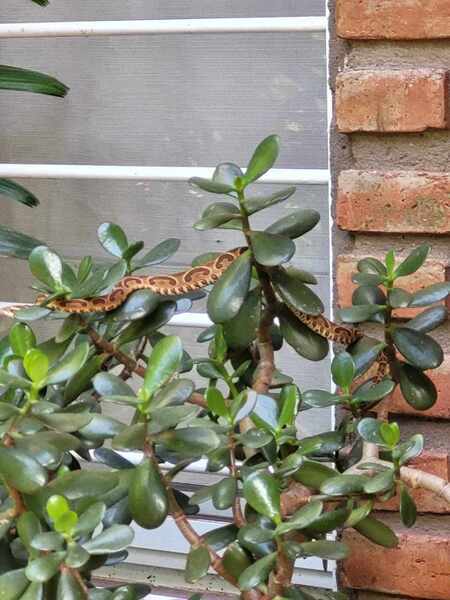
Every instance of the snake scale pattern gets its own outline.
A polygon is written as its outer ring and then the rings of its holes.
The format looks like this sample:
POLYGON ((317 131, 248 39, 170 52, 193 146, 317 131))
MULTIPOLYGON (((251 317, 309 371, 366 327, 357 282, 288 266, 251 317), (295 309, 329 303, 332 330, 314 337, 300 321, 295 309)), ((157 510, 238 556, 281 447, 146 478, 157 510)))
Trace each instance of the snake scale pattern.
MULTIPOLYGON (((235 260, 248 249, 244 247, 240 247, 222 253, 212 260, 203 264, 178 273, 149 276, 126 276, 117 283, 109 294, 97 297, 76 299, 54 299, 44 305, 50 309, 61 312, 73 314, 107 312, 114 310, 123 304, 130 294, 137 290, 148 289, 161 296, 175 296, 182 295, 215 283, 235 260)), ((310 315, 288 304, 290 311, 304 324, 311 330, 327 340, 341 344, 347 347, 363 336, 356 328, 334 323, 322 315, 310 315)), ((381 352, 376 379, 380 380, 388 373, 388 364, 381 352)), ((8 310, 0 311, 7 316, 13 316, 17 307, 12 307, 8 310)), ((43 304, 46 299, 46 295, 40 295, 36 300, 36 304, 43 304)))

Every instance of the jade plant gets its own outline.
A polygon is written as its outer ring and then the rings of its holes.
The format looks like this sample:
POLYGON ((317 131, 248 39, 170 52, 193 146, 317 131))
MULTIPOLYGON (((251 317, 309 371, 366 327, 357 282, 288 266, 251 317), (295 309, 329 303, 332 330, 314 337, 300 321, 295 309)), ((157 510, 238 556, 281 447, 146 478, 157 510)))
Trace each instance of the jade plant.
MULTIPOLYGON (((316 591, 292 584, 294 562, 314 555, 325 561, 346 559, 350 549, 333 533, 352 528, 372 542, 390 548, 397 546, 396 533, 371 513, 375 507, 397 496, 404 525, 413 527, 417 513, 410 487, 429 489, 450 502, 450 485, 408 466, 408 462, 421 453, 424 441, 420 432, 406 439, 382 408, 395 389, 417 410, 426 410, 436 401, 437 393, 428 372, 442 363, 442 348, 429 334, 448 317, 442 301, 450 292, 449 284, 437 284, 412 294, 401 288, 403 278, 421 269, 430 248, 422 244, 401 261, 390 251, 383 262, 369 257, 358 262, 352 306, 340 311, 341 326, 323 318, 323 303, 314 291, 314 274, 288 264, 296 252, 295 240, 314 228, 321 216, 313 209, 294 209, 261 232, 252 228, 252 216, 293 196, 293 186, 267 195, 255 195, 251 186, 274 165, 280 148, 277 136, 269 136, 257 147, 245 171, 230 162, 218 165, 211 180, 194 178, 190 183, 212 200, 195 225, 197 230, 232 229, 242 232, 242 246, 213 285, 210 272, 218 253, 206 253, 194 260, 190 281, 197 276, 199 289, 174 291, 161 275, 149 290, 142 275, 170 258, 178 249, 179 240, 169 238, 147 251, 142 241, 130 240, 118 224, 102 223, 97 238, 111 260, 98 262, 87 256, 75 265, 44 245, 34 249, 28 258, 39 295, 38 304, 12 311, 16 320, 0 344, 0 552, 0 587, 3 599, 105 599, 139 598, 148 591, 141 586, 96 588, 95 573, 99 566, 125 560, 136 525, 148 531, 149 541, 169 515, 190 545, 185 571, 186 580, 194 585, 213 570, 247 600, 283 599, 308 600, 319 597, 316 591), (276 357, 286 343, 302 358, 319 362, 329 353, 329 338, 337 343, 331 366, 334 391, 301 388, 302 370, 286 373, 276 357), (198 334, 196 355, 191 357, 167 326, 176 313, 185 312, 205 295, 212 325, 198 334), (341 417, 337 430, 301 438, 295 426, 309 408, 336 406, 341 417), (177 476, 201 458, 206 459, 206 470, 220 476, 220 480, 188 496, 177 487, 177 476), (200 536, 191 518, 206 501, 225 514, 229 522, 200 536), (101 413, 105 406, 127 406, 130 417, 128 423, 101 413), (125 277, 135 288, 116 305, 113 301, 125 277), (396 311, 407 307, 426 308, 412 319, 398 319, 396 311), (44 321, 51 337, 44 339, 35 334, 37 321, 44 321)), ((345 599, 345 592, 326 592, 328 599, 345 599)))

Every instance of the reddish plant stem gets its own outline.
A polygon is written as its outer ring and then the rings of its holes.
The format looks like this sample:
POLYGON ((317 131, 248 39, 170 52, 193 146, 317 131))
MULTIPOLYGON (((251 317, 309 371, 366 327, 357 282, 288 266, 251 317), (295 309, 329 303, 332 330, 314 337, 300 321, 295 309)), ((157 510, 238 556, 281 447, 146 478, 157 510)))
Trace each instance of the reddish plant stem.
MULTIPOLYGON (((239 471, 236 464, 235 449, 235 442, 233 434, 229 434, 229 441, 230 463, 229 469, 231 475, 235 480, 237 489, 239 478, 239 471)), ((246 520, 242 510, 240 496, 236 494, 233 504, 232 508, 233 514, 233 518, 236 525, 240 528, 246 525, 246 520)))

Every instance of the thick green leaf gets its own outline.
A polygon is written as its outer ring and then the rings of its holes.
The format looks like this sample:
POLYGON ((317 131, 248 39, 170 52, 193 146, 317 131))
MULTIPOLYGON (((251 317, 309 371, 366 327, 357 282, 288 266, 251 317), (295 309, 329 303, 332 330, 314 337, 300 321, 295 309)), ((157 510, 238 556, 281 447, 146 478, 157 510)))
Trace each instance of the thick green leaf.
POLYGON ((365 493, 370 494, 376 494, 383 493, 393 488, 394 482, 394 476, 395 474, 393 469, 386 469, 368 480, 364 485, 364 489, 365 493))
POLYGON ((319 315, 324 311, 324 307, 319 297, 308 287, 301 281, 296 270, 289 270, 279 269, 273 275, 273 279, 276 284, 277 289, 284 300, 293 307, 311 315, 319 315))
POLYGON ((308 390, 303 393, 302 397, 305 404, 312 407, 317 407, 319 408, 333 406, 341 404, 344 400, 341 395, 331 393, 323 390, 316 390, 308 390))
POLYGON ((84 439, 90 440, 94 442, 100 442, 118 435, 125 427, 123 423, 109 416, 94 414, 88 423, 78 429, 78 434, 84 439))
POLYGON ((263 429, 253 428, 239 436, 239 440, 242 445, 249 448, 254 448, 256 449, 265 446, 273 440, 272 434, 263 429))
POLYGON ((260 319, 261 301, 261 292, 259 287, 250 291, 247 295, 237 315, 223 324, 223 331, 225 339, 229 347, 233 349, 246 348, 253 342, 256 337, 257 329, 260 319))
POLYGON ((432 338, 426 334, 403 327, 398 327, 392 333, 392 337, 395 344, 400 353, 413 365, 423 370, 432 369, 437 368, 443 361, 444 356, 443 351, 439 344, 432 338))
POLYGON ((354 360, 356 368, 356 376, 359 377, 368 370, 378 357, 379 353, 385 348, 385 344, 380 342, 378 340, 364 336, 364 337, 357 341, 349 350, 354 360))
POLYGON ((129 488, 128 501, 129 508, 134 520, 142 527, 146 529, 153 529, 158 527, 165 521, 169 509, 167 492, 158 469, 152 460, 144 459, 134 470, 129 488))
POLYGON ((81 588, 79 584, 70 571, 64 570, 59 577, 57 589, 56 600, 85 600, 86 596, 85 592, 81 588))
POLYGON ((321 463, 308 460, 304 462, 293 476, 295 480, 296 480, 308 487, 319 490, 323 483, 337 474, 337 471, 321 463))
POLYGON ((226 403, 223 395, 219 389, 210 387, 207 391, 206 396, 207 404, 210 411, 216 415, 219 416, 225 417, 229 415, 229 410, 226 403))
POLYGON ((96 375, 93 380, 93 386, 96 392, 101 396, 119 395, 120 396, 134 396, 134 390, 119 377, 109 372, 101 372, 96 375))
POLYGON ((9 90, 24 91, 60 97, 64 97, 67 93, 69 88, 55 78, 45 74, 30 70, 4 65, 0 65, 0 89, 9 90))
POLYGON ((238 583, 241 590, 250 590, 257 587, 268 579, 270 573, 276 564, 277 558, 277 553, 274 552, 260 559, 244 570, 239 577, 238 583))
POLYGON ((112 440, 112 447, 117 450, 142 450, 145 441, 146 429, 144 423, 136 423, 138 424, 131 425, 127 427, 112 440))
POLYGON ((150 334, 164 325, 172 318, 176 311, 176 303, 172 301, 166 301, 160 303, 156 310, 142 319, 131 322, 120 334, 116 340, 117 345, 120 346, 150 334))
POLYGON ((84 549, 92 555, 101 554, 108 554, 113 552, 117 552, 126 548, 130 545, 134 537, 134 533, 132 529, 125 525, 113 525, 87 542, 83 544, 84 549))
POLYGON ((13 487, 22 492, 29 494, 33 494, 47 483, 47 475, 46 471, 34 458, 23 451, 16 448, 10 448, 0 447, 0 473, 5 480, 13 487))
POLYGON ((181 363, 183 350, 180 338, 176 336, 166 336, 157 342, 148 360, 143 387, 148 397, 151 398, 157 389, 163 386, 177 371, 181 363))
POLYGON ((258 393, 251 417, 255 424, 259 427, 267 430, 272 433, 277 429, 279 414, 279 406, 276 400, 270 396, 258 393))
POLYGON ((280 396, 281 409, 277 425, 278 430, 280 430, 286 426, 292 426, 296 417, 301 398, 300 397, 300 393, 297 386, 292 384, 290 384, 283 387, 280 396))
POLYGON ((204 546, 195 546, 197 547, 192 547, 188 555, 185 570, 185 580, 189 583, 194 583, 196 582, 207 574, 211 561, 208 549, 204 546))
POLYGON ((14 375, 13 375, 2 369, 0 369, 0 386, 7 386, 13 389, 23 389, 25 390, 31 388, 31 382, 27 379, 14 375))
POLYGON ((326 540, 319 540, 300 543, 294 542, 287 542, 285 545, 289 557, 293 559, 297 557, 304 558, 310 556, 315 556, 324 560, 342 560, 348 557, 349 553, 349 549, 345 544, 338 542, 326 540))
POLYGON ((144 290, 138 290, 129 296, 123 305, 113 312, 111 316, 115 321, 132 321, 140 319, 153 312, 159 304, 161 297, 150 290, 142 289, 144 290))
POLYGON ((141 258, 133 261, 133 268, 140 268, 162 263, 176 253, 180 245, 180 240, 175 238, 168 238, 153 248, 141 258))
POLYGON ((234 186, 229 184, 198 177, 194 177, 189 180, 190 184, 203 190, 208 192, 220 194, 227 194, 230 192, 234 191, 234 186))
POLYGON ((43 583, 51 579, 57 572, 66 555, 66 551, 62 551, 49 554, 31 561, 28 565, 25 571, 26 576, 31 582, 43 583))
POLYGON ((400 288, 393 288, 389 294, 389 301, 390 305, 394 308, 401 308, 409 306, 411 299, 411 294, 405 290, 400 288))
MULTIPOLYGON (((261 196, 249 197, 244 200, 243 204, 248 215, 251 215, 262 210, 287 199, 293 195, 296 190, 294 186, 277 191, 267 196, 261 196)), ((275 230, 273 233, 277 233, 275 230)))
POLYGON ((381 305, 356 305, 350 308, 339 309, 338 312, 339 317, 343 322, 348 323, 357 323, 365 321, 371 318, 377 313, 384 311, 386 307, 381 305))
POLYGON ((399 443, 400 439, 400 430, 398 424, 395 422, 387 423, 389 422, 381 422, 379 431, 382 438, 385 444, 389 447, 393 448, 399 443))
POLYGON ((357 402, 362 403, 370 403, 378 401, 392 393, 395 387, 395 382, 391 381, 393 380, 386 379, 368 389, 364 389, 364 391, 358 392, 360 391, 355 392, 353 399, 357 402))
POLYGON ((108 252, 114 256, 121 258, 128 247, 128 240, 123 230, 120 226, 113 223, 105 222, 99 226, 97 233, 100 243, 105 249, 108 252))
POLYGON ((39 420, 46 424, 48 426, 61 432, 71 433, 77 431, 87 425, 92 419, 94 415, 84 412, 86 413, 64 413, 42 414, 39 415, 39 420))
POLYGON ((241 219, 241 215, 237 206, 231 203, 221 202, 210 204, 206 209, 205 209, 200 220, 199 220, 194 224, 194 228, 201 231, 215 228, 228 222, 234 219, 241 219))
POLYGON ((337 508, 337 509, 324 512, 308 525, 307 532, 315 537, 319 534, 324 534, 342 527, 346 521, 350 513, 350 510, 346 508, 337 508))
MULTIPOLYGON (((276 531, 272 527, 272 523, 265 518, 258 515, 256 519, 252 519, 248 524, 240 528, 238 534, 238 541, 241 546, 256 556, 264 556, 273 552, 276 546, 273 540, 276 531)), ((245 511, 248 512, 247 506, 245 511)))
POLYGON ((288 521, 284 522, 277 527, 276 532, 277 535, 282 535, 291 531, 305 528, 315 521, 320 515, 323 509, 323 503, 319 501, 314 501, 302 507, 294 513, 288 521))
POLYGON ((200 427, 193 427, 178 429, 161 433, 156 436, 157 440, 173 452, 179 453, 186 457, 200 456, 208 453, 218 448, 221 442, 220 438, 212 429, 200 427))
POLYGON ((214 182, 218 182, 232 186, 236 185, 235 184, 236 177, 242 177, 243 174, 239 166, 233 163, 228 162, 224 162, 217 165, 214 171, 212 179, 214 182))
POLYGON ((27 259, 34 248, 43 245, 43 242, 32 237, 14 230, 3 225, 0 225, 0 256, 20 258, 21 259, 27 259))
POLYGON ((356 372, 356 367, 352 356, 347 352, 341 352, 336 355, 332 362, 331 371, 334 383, 344 390, 349 390, 356 372))
POLYGON ((395 548, 398 544, 398 539, 396 535, 387 525, 371 516, 367 516, 365 519, 354 525, 354 528, 361 534, 376 544, 389 548, 395 548))
POLYGON ((69 404, 77 398, 84 392, 90 389, 92 385, 93 379, 99 372, 107 360, 108 356, 104 354, 97 354, 89 358, 88 358, 80 370, 73 375, 67 382, 64 388, 63 396, 65 405, 69 404))
POLYGON ((282 310, 280 314, 280 319, 281 333, 288 344, 301 356, 313 361, 321 361, 328 353, 328 341, 314 332, 301 322, 288 310, 282 310))
POLYGON ((394 451, 397 455, 399 459, 400 464, 402 465, 415 458, 421 454, 423 450, 424 446, 424 438, 422 434, 415 434, 408 440, 399 445, 394 451))
POLYGON ((79 568, 83 566, 89 561, 90 555, 80 544, 76 543, 70 543, 68 547, 67 555, 65 561, 66 565, 72 568, 79 568))
POLYGON ((81 342, 76 348, 69 353, 56 365, 48 371, 47 383, 52 384, 61 383, 74 376, 81 368, 87 359, 89 352, 89 344, 86 342, 81 342))
POLYGON ((437 400, 438 395, 436 387, 431 379, 424 373, 420 370, 408 364, 402 364, 400 370, 400 388, 403 396, 410 406, 418 410, 427 410, 433 406, 437 400))
POLYGON ((268 233, 286 236, 292 239, 300 237, 315 227, 320 219, 320 213, 311 209, 300 209, 280 219, 268 227, 264 230, 268 233))
POLYGON ((280 486, 279 482, 275 477, 264 471, 255 471, 245 478, 243 488, 243 493, 245 498, 252 508, 254 508, 258 513, 271 519, 276 523, 280 523, 280 486))
POLYGON ((214 488, 212 499, 213 504, 216 509, 221 510, 225 510, 232 506, 237 493, 237 484, 236 480, 232 477, 228 477, 219 482, 214 488))
POLYGON ((25 569, 17 569, 15 570, 11 570, 0 575, 0 586, 1 594, 0 596, 1 600, 18 600, 25 591, 29 584, 29 580, 25 575, 25 569))
POLYGON ((229 524, 231 525, 226 525, 207 532, 204 537, 206 542, 213 550, 217 551, 222 549, 226 547, 234 541, 237 537, 238 529, 234 524, 229 524))
POLYGON ((26 352, 23 362, 23 366, 26 373, 31 380, 36 383, 41 382, 48 376, 49 360, 46 354, 37 348, 32 348, 26 352))
POLYGON ((102 497, 118 485, 118 478, 116 474, 112 472, 101 472, 98 470, 80 470, 67 473, 58 477, 50 482, 48 486, 42 490, 44 502, 53 495, 62 495, 70 501, 77 500, 86 497, 102 497))
POLYGON ((371 273, 378 274, 383 276, 387 275, 386 267, 377 259, 370 257, 368 257, 363 259, 358 262, 357 267, 359 272, 371 273))
POLYGON ((251 240, 252 248, 256 261, 260 264, 271 267, 276 266, 289 261, 295 253, 295 245, 290 238, 275 234, 257 231, 254 231, 249 234, 251 240))
POLYGON ((4 196, 19 202, 25 205, 31 207, 36 207, 39 203, 38 199, 28 190, 22 186, 15 182, 8 179, 0 178, 0 196, 4 196))
POLYGON ((409 329, 413 329, 422 333, 426 333, 435 329, 444 323, 445 323, 448 317, 448 309, 444 306, 434 306, 436 307, 431 307, 425 310, 414 318, 407 322, 407 326, 409 329))
POLYGON ((376 419, 368 417, 361 420, 358 425, 358 432, 364 441, 371 443, 380 444, 384 443, 383 439, 380 433, 380 422, 376 419))
POLYGON ((32 548, 48 552, 51 551, 56 551, 61 550, 65 542, 64 537, 59 533, 52 531, 48 532, 40 533, 34 536, 31 542, 32 548))
POLYGON ((340 474, 329 479, 323 483, 320 489, 321 493, 332 496, 344 496, 350 494, 358 494, 363 492, 364 487, 368 480, 366 476, 351 474, 340 474))
POLYGON ((429 286, 413 294, 412 299, 410 302, 409 306, 414 307, 418 307, 427 306, 436 302, 439 302, 445 299, 450 293, 450 282, 446 282, 444 283, 440 283, 429 286))
POLYGON ((27 511, 21 515, 17 521, 17 531, 22 542, 27 549, 28 552, 32 551, 32 542, 35 537, 41 533, 42 529, 40 522, 37 516, 31 511, 27 511))
POLYGON ((236 542, 229 545, 223 556, 223 565, 227 572, 237 579, 245 569, 247 569, 251 564, 250 558, 247 552, 236 542))
POLYGON ((189 399, 194 390, 194 386, 193 382, 187 379, 181 379, 181 378, 171 382, 163 387, 153 398, 151 403, 150 410, 151 413, 158 411, 159 409, 169 405, 181 405, 189 399))
POLYGON ((46 246, 39 246, 33 249, 29 257, 29 263, 30 269, 33 275, 52 290, 58 291, 63 289, 63 264, 60 257, 46 246))
POLYGON ((272 167, 278 157, 279 149, 279 137, 276 135, 270 135, 261 142, 256 149, 250 160, 244 175, 242 179, 245 186, 258 179, 272 167))
POLYGON ((208 314, 214 323, 222 323, 231 319, 237 315, 241 308, 249 289, 251 272, 251 254, 247 251, 234 261, 215 285, 208 298, 207 305, 208 314))
POLYGON ((395 277, 401 277, 406 276, 416 272, 424 263, 430 250, 430 246, 427 244, 423 244, 413 250, 404 261, 402 261, 395 271, 395 277))

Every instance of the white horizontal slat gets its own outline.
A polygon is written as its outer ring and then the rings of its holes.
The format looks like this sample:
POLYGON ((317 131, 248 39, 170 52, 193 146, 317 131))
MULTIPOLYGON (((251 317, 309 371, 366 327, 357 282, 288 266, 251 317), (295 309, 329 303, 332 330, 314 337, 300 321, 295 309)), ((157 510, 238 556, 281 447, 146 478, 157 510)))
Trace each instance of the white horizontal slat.
MULTIPOLYGON (((14 164, 2 163, 0 167, 0 177, 22 178, 75 179, 143 180, 168 182, 187 181, 192 177, 199 177, 210 178, 215 170, 211 167, 181 167, 159 166, 130 166, 82 165, 46 164, 14 164)), ((275 183, 313 185, 327 185, 329 180, 329 171, 325 169, 272 169, 257 181, 263 183, 275 183)))
POLYGON ((128 35, 155 34, 171 34, 228 33, 307 32, 326 31, 326 17, 281 17, 235 18, 191 19, 108 21, 53 22, 35 23, 8 23, 0 24, 0 38, 66 37, 83 36, 128 35))
MULTIPOLYGON (((182 314, 174 315, 167 325, 171 326, 192 327, 197 328, 210 326, 212 322, 206 313, 184 313, 182 314)), ((0 302, 0 311, 5 310, 12 306, 19 306, 22 304, 18 302, 0 302)), ((24 308, 31 306, 30 304, 23 304, 24 308)))

